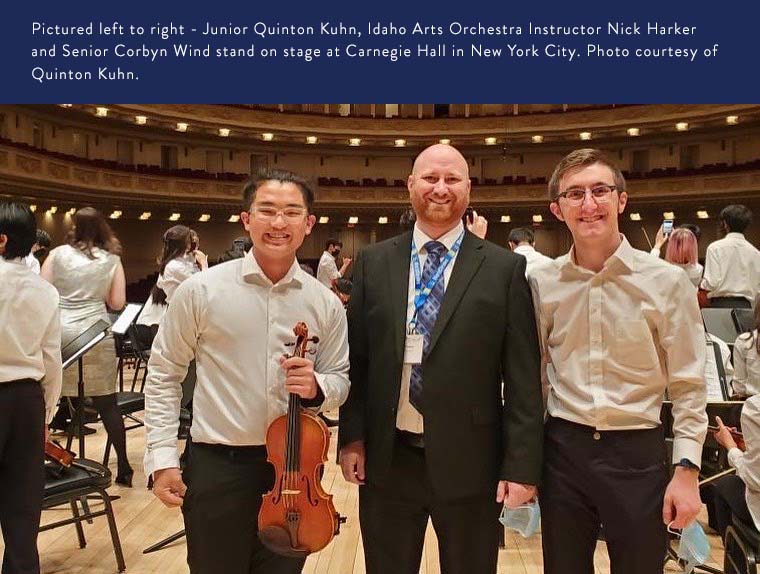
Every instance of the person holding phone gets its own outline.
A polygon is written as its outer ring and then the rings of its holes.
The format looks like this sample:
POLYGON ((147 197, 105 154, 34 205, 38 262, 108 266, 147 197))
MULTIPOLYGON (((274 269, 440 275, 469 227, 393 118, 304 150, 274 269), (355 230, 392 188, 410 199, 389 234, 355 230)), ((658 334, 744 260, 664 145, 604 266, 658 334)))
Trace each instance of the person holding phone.
POLYGON ((485 239, 487 233, 488 223, 485 217, 480 215, 471 207, 468 206, 463 217, 463 222, 467 229, 469 231, 481 239, 485 239))

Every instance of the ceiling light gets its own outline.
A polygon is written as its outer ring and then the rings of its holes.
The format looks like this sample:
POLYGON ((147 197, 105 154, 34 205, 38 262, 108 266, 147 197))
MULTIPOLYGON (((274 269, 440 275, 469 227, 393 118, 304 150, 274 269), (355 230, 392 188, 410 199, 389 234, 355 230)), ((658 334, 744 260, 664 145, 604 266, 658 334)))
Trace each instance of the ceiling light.
POLYGON ((181 215, 180 213, 175 212, 173 213, 172 213, 168 219, 170 220, 168 221, 177 221, 180 219, 181 215))
POLYGON ((96 116, 101 117, 106 117, 108 114, 108 108, 104 107, 96 107, 96 116))
POLYGON ((495 145, 497 142, 497 138, 495 137, 486 137, 485 140, 484 139, 486 145, 495 145))
POLYGON ((688 122, 677 122, 675 126, 677 131, 686 131, 690 128, 688 122))
POLYGON ((349 141, 349 145, 352 146, 359 146, 361 143, 361 139, 359 138, 350 138, 349 141))
POLYGON ((406 140, 404 139, 396 139, 394 142, 395 147, 405 147, 406 143, 406 140))
POLYGON ((632 221, 641 221, 642 218, 641 217, 640 213, 636 212, 632 212, 629 216, 632 221))
POLYGON ((141 115, 137 115, 136 117, 135 115, 135 120, 136 124, 141 125, 145 125, 147 122, 147 116, 141 115))
POLYGON ((228 222, 235 223, 239 222, 240 218, 240 216, 236 214, 233 214, 235 215, 231 215, 228 219, 228 222))
POLYGON ((262 133, 262 139, 265 141, 272 141, 274 137, 274 134, 272 133, 262 133))
POLYGON ((674 212, 670 211, 665 211, 667 212, 663 212, 663 218, 665 219, 674 220, 675 218, 674 212))
POLYGON ((150 219, 151 215, 152 215, 151 212, 144 212, 139 216, 139 220, 146 220, 150 219))
POLYGON ((315 144, 319 141, 318 140, 317 136, 307 136, 306 139, 306 143, 309 144, 315 144))
POLYGON ((579 136, 581 140, 587 141, 592 139, 592 135, 591 132, 580 132, 579 136))
POLYGON ((210 220, 211 219, 211 215, 209 214, 201 214, 198 220, 198 221, 202 222, 206 222, 210 220))
POLYGON ((74 105, 72 104, 60 104, 58 105, 64 108, 70 108, 74 105))
POLYGON ((29 207, 30 211, 34 213, 37 209, 37 205, 35 204, 31 204, 29 207))
POLYGON ((696 214, 699 219, 709 219, 709 213, 705 210, 698 210, 696 214))
POLYGON ((329 217, 327 216, 323 216, 319 217, 319 223, 322 224, 327 224, 329 221, 329 217))
POLYGON ((380 216, 378 219, 378 224, 387 224, 388 222, 388 217, 386 216, 380 216))
POLYGON ((627 129, 627 134, 630 136, 635 137, 640 135, 640 129, 636 127, 632 127, 627 129))
POLYGON ((109 216, 110 219, 117 219, 121 217, 122 213, 122 211, 120 210, 114 210, 109 216))
POLYGON ((543 219, 542 215, 538 214, 536 214, 532 216, 532 221, 535 223, 540 223, 544 220, 543 219))
POLYGON ((502 224, 503 223, 507 223, 511 222, 511 216, 509 215, 502 215, 500 220, 502 224))
POLYGON ((450 145, 451 141, 452 140, 444 138, 439 140, 439 143, 443 145, 450 145))
POLYGON ((359 220, 358 216, 350 216, 348 222, 350 225, 354 225, 357 224, 359 220))
POLYGON ((734 125, 738 124, 739 118, 739 116, 735 115, 730 115, 726 117, 726 124, 730 125, 734 125))
POLYGON ((531 139, 532 143, 541 143, 544 141, 544 137, 541 135, 533 135, 531 139))
POLYGON ((230 129, 228 128, 219 128, 218 133, 219 131, 219 136, 224 137, 228 137, 230 134, 230 129))
POLYGON ((188 124, 183 122, 178 122, 176 126, 176 131, 182 132, 186 132, 188 128, 188 124))

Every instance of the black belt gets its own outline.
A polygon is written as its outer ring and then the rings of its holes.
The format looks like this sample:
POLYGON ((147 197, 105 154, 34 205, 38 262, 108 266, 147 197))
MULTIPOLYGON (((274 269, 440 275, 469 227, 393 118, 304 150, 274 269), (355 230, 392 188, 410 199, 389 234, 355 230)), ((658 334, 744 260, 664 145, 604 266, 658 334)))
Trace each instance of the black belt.
POLYGON ((396 436, 398 441, 408 446, 419 449, 424 449, 425 447, 424 435, 420 433, 415 433, 407 431, 396 429, 396 436))
POLYGON ((205 451, 230 458, 230 459, 242 461, 249 460, 259 460, 266 457, 267 453, 265 445, 252 445, 238 446, 208 443, 200 443, 192 441, 191 449, 205 450, 205 451))
POLYGON ((20 379, 0 382, 0 386, 5 385, 12 385, 23 384, 34 383, 38 384, 41 382, 31 378, 26 378, 24 379, 20 379))

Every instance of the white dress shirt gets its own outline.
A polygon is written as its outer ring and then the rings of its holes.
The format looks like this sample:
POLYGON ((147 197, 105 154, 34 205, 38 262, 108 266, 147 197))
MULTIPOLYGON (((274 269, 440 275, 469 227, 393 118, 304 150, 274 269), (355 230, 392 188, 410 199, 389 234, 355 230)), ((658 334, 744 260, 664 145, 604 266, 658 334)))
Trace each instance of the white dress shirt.
POLYGON ((334 256, 327 251, 324 251, 320 258, 317 270, 316 278, 324 285, 331 289, 332 289, 332 281, 341 277, 341 275, 337 267, 337 264, 334 256))
POLYGON ((527 261, 526 264, 526 279, 533 269, 552 260, 553 259, 540 253, 532 245, 518 245, 513 251, 525 257, 527 261))
POLYGON ((166 312, 167 306, 166 304, 162 305, 153 303, 152 293, 146 301, 140 314, 136 322, 136 324, 148 326, 149 327, 153 325, 160 325, 166 312))
POLYGON ((54 287, 29 269, 22 258, 9 260, 0 257, 0 383, 27 378, 41 381, 44 394, 47 423, 51 420, 60 394, 62 382, 61 340, 61 325, 58 293, 54 287))
MULTIPOLYGON (((421 434, 424 432, 424 422, 422 414, 411 404, 409 395, 412 364, 404 363, 402 369, 401 382, 396 424, 398 429, 421 434)), ((415 224, 413 234, 414 243, 418 254, 421 273, 428 255, 423 246, 433 239, 428 236, 415 224)), ((414 314, 414 301, 416 294, 413 261, 410 265, 406 326, 410 322, 414 314)), ((464 230, 463 224, 461 223, 436 240, 442 243, 449 251, 464 230)), ((444 292, 447 286, 458 255, 457 253, 452 259, 443 272, 444 292)))
POLYGON ((550 365, 547 369, 548 395, 547 406, 549 415, 603 430, 645 429, 660 426, 660 410, 666 390, 673 403, 674 462, 686 458, 698 465, 707 428, 705 370, 705 334, 693 286, 682 269, 634 249, 623 236, 620 246, 597 274, 574 263, 574 250, 535 270, 529 279, 537 312, 542 351, 550 365))
POLYGON ((41 270, 39 262, 32 252, 31 252, 24 258, 24 262, 35 274, 39 275, 41 270))
POLYGON ((711 243, 707 248, 704 273, 701 288, 709 292, 707 297, 744 297, 753 304, 756 296, 760 290, 760 252, 740 233, 730 232, 724 238, 711 243))
POLYGON ((178 286, 187 279, 200 271, 195 262, 195 258, 186 254, 186 255, 175 258, 168 262, 164 270, 163 274, 159 275, 156 285, 166 293, 166 301, 169 302, 178 286))
POLYGON ((197 380, 194 393, 191 434, 193 441, 237 446, 265 444, 267 428, 273 420, 287 412, 288 396, 284 388, 285 374, 279 363, 281 356, 294 350, 286 345, 295 341, 293 328, 300 320, 307 324, 310 336, 319 336, 319 342, 308 346, 317 352, 313 357, 317 383, 325 397, 321 410, 335 409, 347 399, 349 387, 348 372, 349 367, 346 316, 338 298, 301 269, 296 260, 282 280, 273 285, 260 268, 251 252, 243 258, 227 262, 195 275, 180 285, 174 294, 152 348, 145 391, 147 432, 145 462, 145 473, 150 474, 159 469, 180 466, 176 448, 183 380, 191 360, 196 359, 197 380))
POLYGON ((746 333, 739 336, 735 341, 733 350, 734 372, 732 387, 735 394, 748 397, 760 394, 760 357, 758 354, 756 345, 758 334, 757 329, 750 333, 746 333))
POLYGON ((745 401, 742 411, 741 420, 742 432, 747 451, 743 452, 737 448, 731 449, 728 453, 728 460, 730 465, 736 468, 736 474, 746 484, 746 501, 756 529, 760 530, 760 395, 756 394, 745 401))

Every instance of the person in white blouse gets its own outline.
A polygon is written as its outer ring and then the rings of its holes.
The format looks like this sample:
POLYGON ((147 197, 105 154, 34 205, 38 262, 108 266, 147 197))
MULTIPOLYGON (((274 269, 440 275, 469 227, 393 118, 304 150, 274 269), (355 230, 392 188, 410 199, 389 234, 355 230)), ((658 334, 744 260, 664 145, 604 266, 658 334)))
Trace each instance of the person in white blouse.
POLYGON ((328 410, 337 408, 348 397, 348 352, 346 316, 338 298, 301 269, 295 255, 316 221, 310 213, 314 193, 305 180, 287 171, 266 170, 247 183, 243 192, 245 211, 240 215, 255 247, 241 259, 232 260, 190 277, 175 289, 152 348, 146 387, 146 438, 145 473, 154 477, 153 493, 168 506, 182 506, 188 542, 188 561, 191 573, 300 573, 304 559, 281 557, 267 550, 257 538, 257 516, 263 496, 273 485, 274 471, 266 459, 265 443, 268 424, 287 411, 289 393, 300 395, 304 406, 328 410), (191 360, 196 359, 197 379, 193 401, 193 418, 186 466, 181 473, 177 448, 181 386, 191 360), (306 322, 310 334, 319 337, 314 356, 283 358, 294 339, 293 328, 297 322, 306 322))
POLYGON ((637 574, 661 572, 667 538, 666 525, 682 529, 694 520, 701 507, 697 483, 702 446, 707 431, 705 371, 705 334, 692 284, 683 270, 633 248, 619 231, 618 220, 627 204, 626 183, 619 169, 598 149, 581 149, 568 154, 558 165, 549 183, 551 213, 566 224, 574 239, 570 252, 534 270, 530 277, 546 371, 548 417, 545 429, 543 482, 539 491, 542 519, 544 570, 547 574, 569 574, 593 572, 593 555, 602 522, 613 572, 637 574), (660 422, 661 406, 666 390, 673 403, 674 424, 673 461, 676 466, 672 479, 668 481, 663 431, 660 422))
POLYGON ((726 236, 708 245, 706 254, 705 267, 701 288, 707 292, 711 307, 749 308, 760 291, 760 252, 744 237, 744 232, 752 220, 752 213, 745 205, 735 204, 725 207, 721 212, 719 218, 720 231, 726 236))
POLYGON ((535 242, 535 237, 533 231, 529 228, 524 227, 512 229, 508 237, 508 243, 509 247, 513 252, 521 255, 526 258, 526 278, 528 277, 532 269, 553 259, 544 255, 536 250, 534 246, 535 242))
POLYGON ((736 474, 720 478, 715 485, 715 503, 717 526, 723 539, 727 526, 731 524, 733 515, 746 524, 754 526, 755 530, 760 531, 760 395, 757 394, 747 399, 743 406, 741 418, 741 429, 746 449, 741 451, 730 431, 737 429, 728 429, 717 416, 718 430, 714 434, 716 441, 728 450, 728 460, 730 465, 736 469, 736 474))
POLYGON ((60 393, 62 377, 61 354, 61 329, 58 292, 26 266, 23 258, 30 250, 35 238, 36 221, 29 207, 20 203, 2 202, 0 206, 0 341, 0 520, 4 542, 3 573, 39 572, 39 558, 36 544, 42 505, 44 482, 43 464, 44 454, 43 446, 47 437, 46 422, 51 419, 60 393))
POLYGON ((344 257, 342 265, 340 269, 337 268, 336 260, 342 248, 342 242, 334 239, 328 239, 325 246, 325 250, 321 256, 319 261, 316 278, 327 287, 332 290, 336 281, 340 278, 344 277, 352 260, 344 257))
POLYGON ((760 295, 755 299, 754 312, 755 328, 750 332, 739 335, 735 341, 733 351, 734 375, 732 383, 732 389, 735 397, 750 397, 760 393, 760 295))

